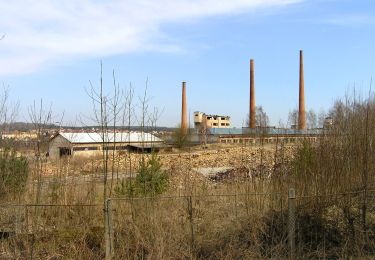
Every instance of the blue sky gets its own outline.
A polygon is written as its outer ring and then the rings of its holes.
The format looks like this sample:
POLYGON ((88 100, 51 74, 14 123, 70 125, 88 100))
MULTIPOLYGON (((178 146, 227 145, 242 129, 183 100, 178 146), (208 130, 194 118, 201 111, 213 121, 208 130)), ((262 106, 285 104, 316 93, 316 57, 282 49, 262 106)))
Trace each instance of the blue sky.
POLYGON ((90 80, 98 86, 101 60, 104 67, 104 83, 109 92, 114 69, 121 87, 128 87, 131 81, 137 95, 142 95, 147 77, 149 83, 150 107, 156 107, 164 111, 157 124, 165 126, 176 126, 180 119, 181 81, 187 81, 188 108, 191 113, 198 110, 208 113, 230 115, 234 126, 241 127, 248 113, 249 95, 249 59, 255 58, 256 104, 262 105, 269 116, 272 124, 277 125, 280 120, 286 121, 289 111, 298 105, 298 75, 299 49, 304 50, 306 108, 317 111, 329 109, 335 99, 343 96, 354 86, 365 93, 374 74, 375 48, 375 1, 323 0, 173 0, 105 1, 87 0, 78 1, 26 0, 12 1, 0 0, 0 34, 6 34, 0 42, 0 80, 5 86, 9 86, 11 98, 21 102, 19 121, 28 120, 27 108, 35 100, 43 99, 45 103, 52 103, 54 114, 61 115, 64 111, 64 122, 73 123, 79 114, 89 115, 92 111, 90 99, 85 92, 90 80))

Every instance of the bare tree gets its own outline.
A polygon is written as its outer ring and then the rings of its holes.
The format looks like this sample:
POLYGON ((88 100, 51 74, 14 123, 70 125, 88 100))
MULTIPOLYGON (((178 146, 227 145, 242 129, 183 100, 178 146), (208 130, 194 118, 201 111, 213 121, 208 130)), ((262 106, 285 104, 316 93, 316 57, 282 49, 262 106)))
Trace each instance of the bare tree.
POLYGON ((322 108, 319 112, 318 117, 318 123, 317 123, 320 128, 324 127, 325 120, 327 116, 326 115, 325 111, 322 108))
POLYGON ((264 110, 262 106, 257 106, 256 109, 256 123, 257 127, 265 128, 266 127, 269 125, 269 118, 265 111, 264 110))
POLYGON ((371 137, 369 131, 369 126, 370 106, 371 98, 372 78, 371 80, 368 97, 366 102, 365 107, 364 140, 364 145, 363 168, 362 176, 361 176, 363 188, 362 207, 362 222, 363 232, 367 232, 367 210, 368 190, 369 168, 369 152, 370 148, 369 147, 369 143, 372 143, 371 137))
POLYGON ((197 130, 199 135, 199 139, 200 143, 204 145, 205 146, 207 145, 207 141, 208 137, 210 134, 210 130, 207 126, 207 119, 205 115, 202 118, 202 122, 197 126, 197 130))
POLYGON ((318 119, 317 121, 317 116, 313 109, 310 109, 307 113, 307 127, 308 129, 312 129, 317 128, 318 123, 317 125, 318 119))
POLYGON ((18 114, 19 108, 19 101, 15 102, 16 103, 11 103, 9 97, 9 89, 3 87, 3 89, 1 93, 0 94, 0 140, 3 141, 3 136, 4 132, 9 131, 11 126, 18 114))
POLYGON ((291 128, 297 128, 298 124, 298 109, 294 109, 290 111, 289 110, 288 119, 288 126, 289 124, 291 128))
POLYGON ((144 147, 144 137, 145 137, 144 133, 148 124, 148 115, 149 103, 150 99, 148 95, 148 78, 145 83, 145 87, 143 95, 138 97, 139 101, 140 111, 140 118, 138 119, 138 123, 141 128, 142 148, 143 151, 144 147))
POLYGON ((49 134, 49 130, 51 126, 52 114, 52 104, 46 108, 43 103, 43 101, 41 98, 39 105, 34 101, 33 105, 29 106, 28 111, 29 119, 32 124, 36 135, 35 148, 35 162, 34 177, 37 181, 36 203, 39 204, 41 195, 41 180, 43 172, 43 163, 48 148, 49 134))
MULTIPOLYGON (((133 124, 134 106, 133 102, 134 96, 134 89, 131 83, 130 82, 129 88, 126 92, 125 97, 125 108, 123 111, 123 123, 124 127, 126 123, 128 130, 128 142, 130 145, 130 139, 131 125, 133 124)), ((131 182, 133 177, 132 163, 130 150, 127 154, 128 156, 129 165, 130 181, 131 182)), ((131 183, 130 184, 131 187, 131 183)))
MULTIPOLYGON (((86 91, 92 102, 93 108, 93 116, 89 117, 92 121, 99 125, 100 129, 98 133, 100 135, 101 141, 102 169, 103 167, 103 203, 104 221, 105 233, 106 241, 110 241, 111 236, 110 231, 109 215, 108 200, 110 192, 108 185, 108 169, 109 165, 108 165, 110 157, 109 156, 109 146, 110 142, 109 135, 109 128, 112 124, 116 125, 111 119, 111 112, 115 111, 115 109, 110 109, 111 101, 118 100, 104 93, 103 74, 103 68, 101 62, 100 73, 100 83, 98 91, 90 81, 90 89, 86 91)), ((109 246, 109 252, 112 252, 113 245, 111 243, 106 245, 106 253, 109 246)), ((117 89, 115 92, 117 93, 117 89)))
POLYGON ((109 108, 112 116, 111 121, 112 121, 113 143, 111 148, 112 150, 112 154, 111 175, 111 181, 109 195, 111 197, 113 189, 114 180, 114 176, 115 170, 117 173, 117 177, 118 175, 118 167, 116 170, 115 167, 119 165, 115 163, 116 146, 117 142, 116 138, 117 134, 117 121, 119 120, 119 116, 121 112, 124 108, 124 104, 120 103, 122 99, 123 95, 123 91, 121 91, 119 86, 116 80, 115 72, 113 70, 113 83, 114 93, 110 100, 109 108))
POLYGON ((23 191, 23 187, 27 181, 28 171, 28 165, 23 163, 24 159, 23 157, 18 158, 15 152, 16 148, 12 138, 7 138, 3 134, 10 131, 19 110, 19 102, 11 103, 9 97, 9 90, 5 86, 0 94, 0 157, 1 161, 0 180, 0 197, 13 193, 18 196, 18 200, 20 200, 21 191, 23 191))
POLYGON ((103 68, 101 62, 100 81, 98 91, 94 86, 90 80, 90 88, 86 91, 92 103, 93 111, 92 116, 87 117, 90 121, 99 126, 99 130, 95 132, 100 135, 101 143, 101 149, 103 172, 103 193, 104 201, 108 198, 112 191, 113 184, 108 182, 109 177, 108 174, 112 173, 112 180, 115 170, 115 165, 111 164, 111 171, 109 171, 110 167, 109 162, 110 158, 114 159, 114 155, 116 142, 116 130, 120 114, 121 114, 123 106, 120 102, 123 95, 116 81, 115 73, 112 74, 113 80, 113 95, 105 94, 103 79, 103 68), (108 151, 112 149, 112 156, 108 151))
MULTIPOLYGON (((264 110, 262 106, 256 106, 255 111, 256 109, 256 117, 255 115, 256 127, 258 127, 263 128, 268 126, 269 124, 269 118, 267 114, 264 110)), ((249 117, 247 113, 246 120, 246 126, 249 126, 249 117)))
MULTIPOLYGON (((49 134, 48 130, 51 125, 52 115, 52 104, 46 108, 43 103, 43 101, 41 98, 39 105, 34 101, 33 105, 30 105, 28 109, 29 119, 33 126, 33 130, 36 134, 35 149, 35 157, 34 167, 32 173, 31 180, 29 177, 29 185, 32 185, 33 181, 36 180, 37 188, 35 200, 36 205, 41 203, 42 181, 42 177, 44 169, 45 155, 49 139, 49 134)), ((38 226, 40 212, 39 214, 39 207, 35 207, 35 214, 37 217, 35 221, 35 225, 38 226)), ((30 258, 33 258, 34 242, 35 244, 35 237, 33 237, 31 243, 30 258)))
MULTIPOLYGON (((153 112, 149 114, 149 119, 151 130, 152 133, 156 132, 157 128, 157 122, 163 113, 164 111, 164 109, 160 111, 157 107, 154 107, 153 112)), ((152 139, 151 141, 153 141, 152 139)))

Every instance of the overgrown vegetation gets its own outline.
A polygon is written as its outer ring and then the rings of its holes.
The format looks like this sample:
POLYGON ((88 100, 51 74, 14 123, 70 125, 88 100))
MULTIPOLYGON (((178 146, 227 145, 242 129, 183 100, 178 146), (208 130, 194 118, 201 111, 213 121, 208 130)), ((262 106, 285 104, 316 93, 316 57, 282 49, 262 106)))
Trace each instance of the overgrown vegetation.
MULTIPOLYGON (((375 154, 375 100, 371 95, 366 101, 355 97, 336 102, 329 114, 333 120, 333 125, 314 141, 307 139, 291 146, 282 140, 277 140, 275 144, 267 144, 263 135, 258 135, 260 147, 242 143, 241 159, 230 163, 233 169, 210 178, 200 176, 194 169, 193 160, 199 163, 204 162, 207 148, 200 153, 188 151, 170 155, 173 163, 168 165, 163 164, 160 154, 136 154, 125 150, 115 154, 104 148, 103 156, 89 162, 89 167, 83 167, 85 158, 59 160, 51 178, 45 176, 47 164, 41 150, 37 149, 35 167, 37 175, 28 178, 28 161, 10 148, 3 148, 0 153, 0 169, 1 177, 0 196, 11 194, 26 195, 18 197, 20 206, 4 208, 0 216, 1 226, 7 238, 2 237, 1 258, 67 258, 100 259, 104 257, 105 243, 109 233, 113 235, 114 256, 118 259, 233 259, 288 258, 288 206, 286 198, 289 188, 295 188, 297 194, 295 219, 296 227, 296 255, 298 259, 314 258, 372 258, 375 254, 375 189, 374 184, 375 154), (104 208, 110 218, 103 220, 103 201, 112 197, 111 208, 104 208), (21 205, 29 202, 49 205, 21 205), (79 176, 83 169, 88 176, 79 176), (250 163, 255 156, 257 163, 250 163)), ((114 99, 107 98, 102 91, 93 93, 98 107, 96 119, 102 123, 104 135, 116 130, 116 125, 127 121, 129 126, 134 112, 131 103, 132 93, 125 95, 126 105, 120 106, 120 99, 124 97, 117 92, 114 99), (126 111, 119 112, 120 107, 126 107, 126 111)), ((146 91, 141 100, 142 113, 141 120, 142 130, 156 124, 156 118, 147 113, 146 91)), ((180 148, 184 147, 187 136, 178 128, 175 134, 175 145, 180 148)), ((219 160, 209 166, 217 167, 224 157, 233 159, 226 148, 215 151, 219 160)), ((103 134, 103 148, 111 145, 103 134)))
POLYGON ((294 187, 300 197, 298 211, 298 238, 301 248, 300 255, 318 257, 322 255, 329 257, 346 257, 350 256, 363 257, 375 254, 375 241, 372 235, 375 231, 374 191, 375 149, 373 145, 375 138, 375 100, 371 97, 365 100, 355 97, 336 102, 329 114, 333 119, 333 125, 314 143, 305 141, 296 149, 294 157, 284 175, 274 176, 277 181, 277 189, 286 192, 289 187, 294 187), (281 179, 287 179, 287 182, 282 182, 281 179), (315 237, 311 237, 312 233, 316 233, 315 237))
POLYGON ((139 161, 138 173, 136 176, 134 181, 123 181, 115 188, 115 192, 119 195, 126 195, 129 197, 150 196, 151 197, 161 194, 166 191, 168 187, 169 177, 166 170, 162 169, 162 165, 160 159, 156 153, 152 153, 148 158, 144 158, 147 156, 142 156, 140 162, 139 161))
POLYGON ((16 152, 12 148, 7 147, 0 150, 0 197, 3 197, 7 195, 13 194, 19 194, 23 192, 25 188, 27 181, 29 170, 27 161, 25 157, 21 156, 17 156, 16 152))
POLYGON ((320 195, 331 194, 350 191, 365 191, 372 187, 374 181, 373 177, 375 168, 375 147, 372 145, 375 141, 375 100, 371 98, 367 100, 361 100, 358 98, 350 99, 348 98, 344 101, 337 101, 329 114, 333 117, 334 123, 330 129, 326 129, 324 135, 315 143, 303 142, 298 150, 297 148, 290 170, 291 183, 299 190, 301 195, 320 195))
POLYGON ((188 143, 188 134, 179 126, 174 130, 173 135, 173 140, 175 147, 180 148, 185 148, 188 143))

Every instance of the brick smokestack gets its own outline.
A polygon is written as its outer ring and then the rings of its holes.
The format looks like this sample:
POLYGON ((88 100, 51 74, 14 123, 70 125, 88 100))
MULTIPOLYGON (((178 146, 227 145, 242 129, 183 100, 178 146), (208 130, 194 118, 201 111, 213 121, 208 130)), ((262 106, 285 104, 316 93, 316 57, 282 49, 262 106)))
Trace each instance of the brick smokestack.
POLYGON ((186 100, 186 83, 184 80, 182 83, 182 103, 181 120, 181 129, 183 134, 187 134, 187 117, 186 100))
POLYGON ((249 123, 249 127, 251 128, 255 128, 256 124, 255 115, 256 117, 255 106, 255 92, 254 73, 254 61, 252 58, 250 61, 250 104, 249 123))
POLYGON ((300 60, 299 79, 299 105, 298 124, 298 129, 301 130, 306 129, 306 121, 305 106, 304 87, 304 77, 303 58, 303 53, 301 49, 300 52, 300 60))

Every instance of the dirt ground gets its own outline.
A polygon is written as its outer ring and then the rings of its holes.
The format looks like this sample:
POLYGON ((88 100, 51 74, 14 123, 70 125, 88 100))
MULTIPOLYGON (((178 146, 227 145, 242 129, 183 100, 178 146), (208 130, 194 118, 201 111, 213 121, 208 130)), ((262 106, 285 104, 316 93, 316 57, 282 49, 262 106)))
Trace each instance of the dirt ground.
MULTIPOLYGON (((242 176, 247 174, 258 175, 260 171, 267 178, 278 165, 281 161, 288 161, 292 156, 294 146, 271 145, 259 146, 251 146, 220 144, 213 144, 206 146, 196 146, 180 150, 178 149, 172 149, 172 151, 163 151, 158 154, 162 167, 170 173, 171 178, 175 185, 180 186, 184 178, 203 179, 207 179, 193 169, 200 168, 213 168, 224 167, 232 170, 210 179, 214 181, 226 178, 225 174, 229 176, 236 176, 237 172, 242 176)), ((45 161, 43 168, 43 175, 47 177, 57 176, 79 176, 100 175, 103 171, 103 165, 101 156, 84 158, 82 157, 72 157, 57 161, 45 161)), ((108 171, 111 172, 113 165, 113 170, 123 176, 136 173, 140 161, 143 155, 146 160, 151 156, 149 154, 123 153, 115 154, 114 161, 111 155, 108 165, 108 171)))

